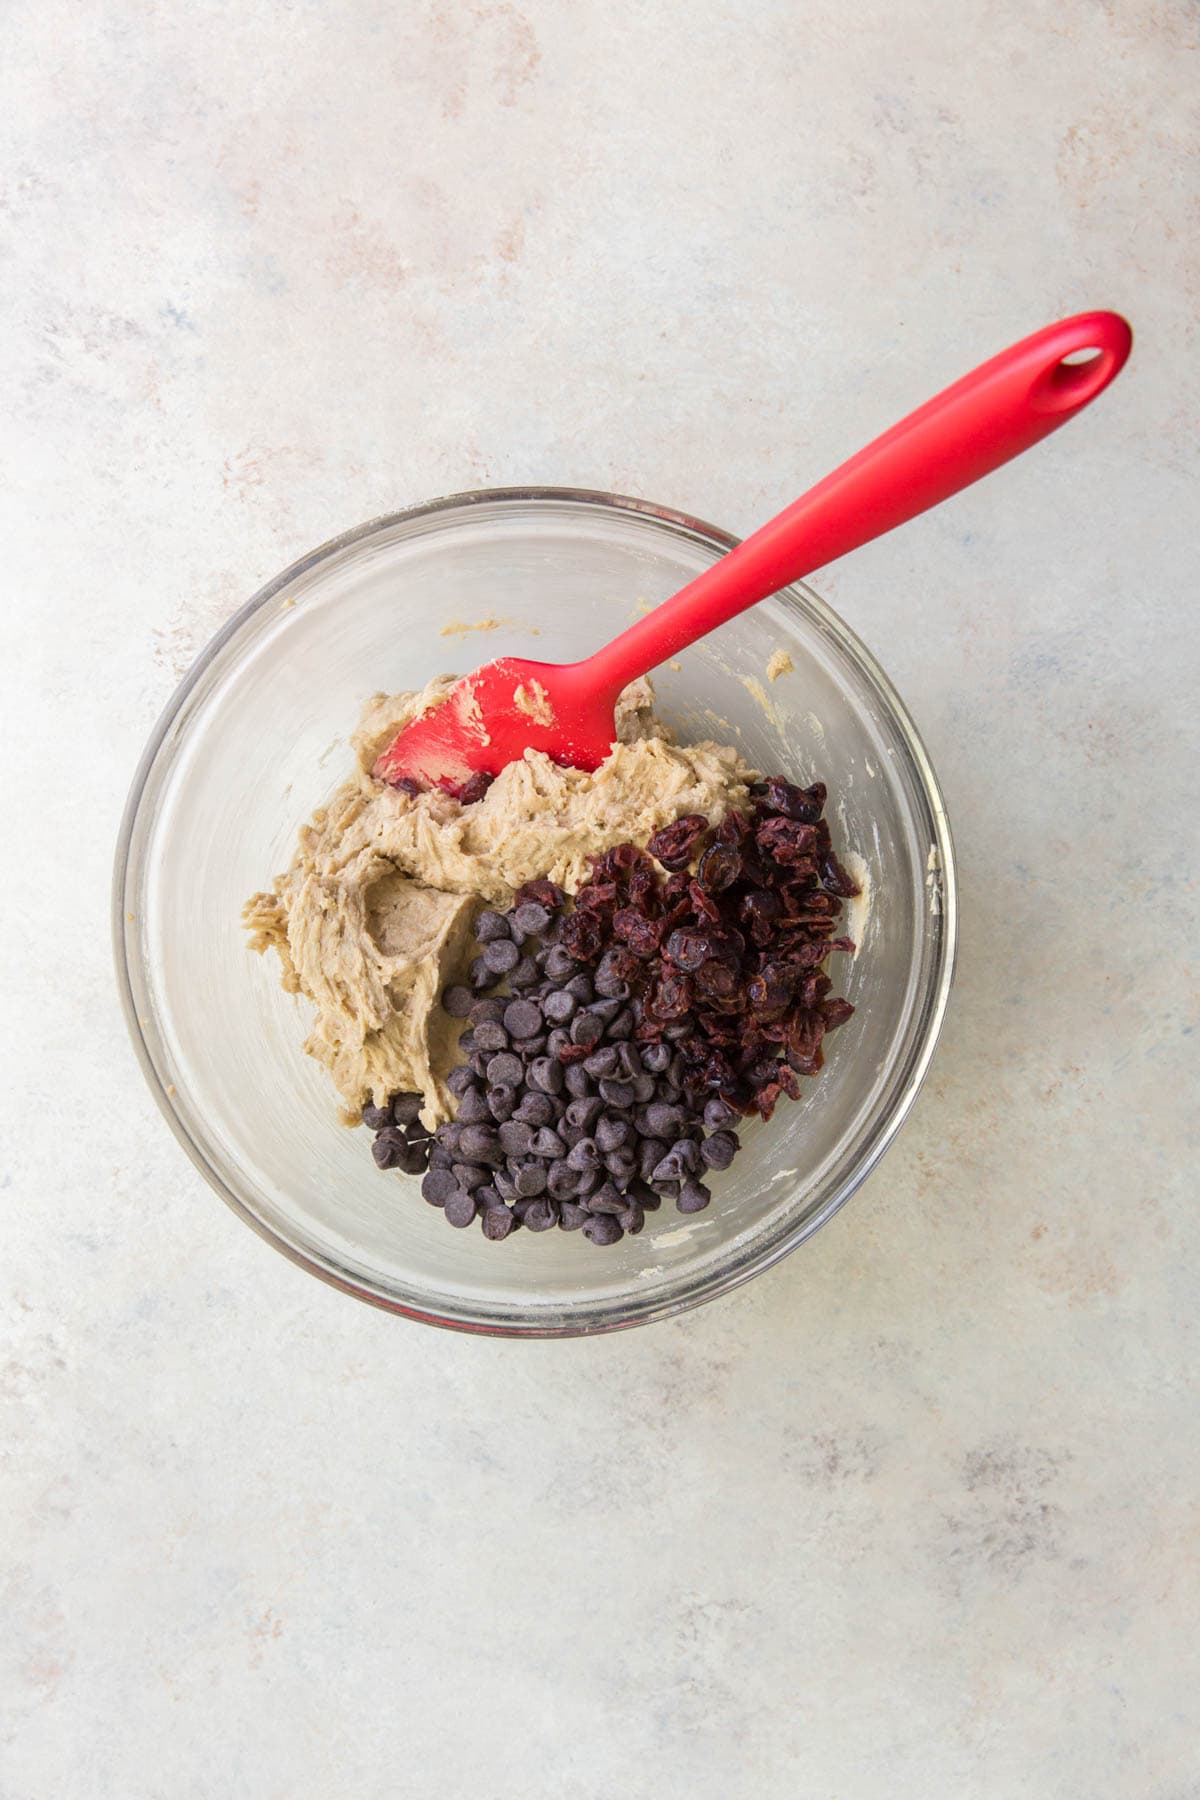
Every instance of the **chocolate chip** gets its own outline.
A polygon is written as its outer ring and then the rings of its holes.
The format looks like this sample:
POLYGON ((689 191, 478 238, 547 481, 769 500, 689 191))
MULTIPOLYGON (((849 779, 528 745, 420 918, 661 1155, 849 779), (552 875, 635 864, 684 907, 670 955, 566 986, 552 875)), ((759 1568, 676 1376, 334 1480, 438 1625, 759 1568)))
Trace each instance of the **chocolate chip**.
POLYGON ((504 1016, 504 1026, 514 1040, 527 1039, 532 1037, 539 1031, 543 1022, 540 1009, 535 1002, 525 999, 513 1000, 507 1007, 504 1016))
POLYGON ((509 1048, 509 1037, 504 1025, 495 1021, 483 1021, 474 1029, 475 1048, 492 1054, 509 1048))
POLYGON ((568 1148, 557 1132, 547 1126, 538 1130, 529 1148, 532 1154, 541 1158, 555 1159, 564 1157, 568 1148))
POLYGON ((474 926, 474 935, 479 942, 485 944, 491 942, 507 940, 511 935, 507 919, 497 911, 488 909, 481 912, 476 919, 474 926))
POLYGON ((476 1001, 471 1011, 470 1018, 473 1028, 485 1021, 501 1022, 507 1004, 506 1000, 494 997, 486 997, 476 1001))
POLYGON ((461 985, 452 985, 445 990, 442 997, 442 1007, 451 1016, 457 1018, 466 1018, 470 1013, 474 998, 470 989, 461 985))
POLYGON ((532 1231, 541 1231, 549 1229, 558 1223, 559 1213, 554 1203, 548 1200, 538 1199, 533 1202, 524 1213, 523 1222, 526 1228, 532 1231))
POLYGON ((700 1156, 706 1166, 714 1170, 724 1170, 730 1166, 740 1146, 739 1140, 735 1133, 725 1130, 718 1130, 711 1133, 700 1146, 700 1156))
POLYGON ((618 1215, 618 1222, 624 1232, 630 1235, 635 1235, 643 1229, 645 1221, 645 1214, 642 1205, 635 1201, 628 1204, 623 1212, 618 1215))
POLYGON ((534 1129, 528 1124, 513 1118, 499 1128, 499 1141, 506 1154, 511 1157, 524 1155, 529 1152, 534 1138, 534 1129))
POLYGON ((463 1125, 479 1124, 491 1120, 492 1116, 487 1097, 477 1086, 466 1091, 460 1099, 456 1117, 459 1123, 463 1125))
POLYGON ((599 1092, 606 1103, 615 1108, 624 1108, 632 1106, 635 1102, 635 1091, 632 1083, 609 1078, 599 1081, 599 1092))
POLYGON ((565 982, 565 991, 570 994, 582 1005, 586 1005, 594 1001, 595 995, 592 980, 587 974, 581 972, 565 982))
POLYGON ((609 1213, 615 1215, 626 1209, 626 1201, 611 1181, 605 1180, 591 1195, 588 1201, 589 1210, 593 1213, 609 1213))
POLYGON ((510 1050, 501 1050, 488 1061, 486 1078, 490 1087, 504 1086, 515 1087, 521 1084, 525 1071, 521 1058, 510 1050))
POLYGON ((564 1199, 559 1208, 559 1228, 565 1231, 570 1231, 579 1229, 586 1224, 590 1216, 585 1207, 564 1199))
POLYGON ((603 1101, 594 1095, 572 1100, 566 1108, 564 1117, 569 1125, 583 1128, 585 1132, 589 1132, 603 1111, 603 1101))
POLYGON ((440 1145, 435 1143, 430 1151, 429 1158, 429 1167, 435 1169, 448 1169, 452 1166, 453 1158, 449 1152, 443 1149, 440 1145))
POLYGON ((653 1099, 657 1090, 654 1076, 643 1073, 634 1077, 632 1083, 634 1093, 635 1103, 641 1105, 645 1104, 653 1099))
POLYGON ((565 1079, 569 1083, 569 1070, 566 1076, 560 1063, 553 1056, 537 1057, 529 1066, 527 1076, 528 1086, 547 1095, 555 1095, 562 1091, 565 1079))
POLYGON ((587 1009, 590 1014, 600 1020, 603 1025, 608 1026, 618 1015, 623 1007, 618 999, 601 999, 592 1003, 587 1009))
POLYGON ((373 1159, 379 1168, 386 1170, 397 1166, 401 1154, 406 1148, 402 1133, 398 1128, 389 1126, 379 1132, 372 1145, 373 1159))
POLYGON ((469 1226, 476 1217, 477 1207, 473 1196, 456 1187, 455 1192, 446 1198, 444 1205, 444 1215, 448 1223, 457 1228, 463 1229, 469 1226))
POLYGON ((566 1069, 564 1075, 564 1081, 567 1091, 576 1098, 585 1097, 591 1093, 591 1081, 581 1063, 566 1069))
POLYGON ((571 1042, 590 1050, 599 1042, 603 1032, 603 1023, 590 1012, 583 1012, 578 1014, 572 1022, 570 1029, 571 1042))
POLYGON ((435 1206, 442 1206, 450 1195, 458 1190, 459 1185, 453 1174, 447 1169, 431 1168, 422 1181, 421 1192, 426 1201, 435 1206))
POLYGON ((547 1053, 561 1063, 565 1052, 571 1048, 571 1039, 569 1031, 563 1027, 556 1027, 548 1033, 547 1053))
POLYGON ((513 915, 513 921, 525 936, 539 936, 550 923, 550 912, 546 907, 534 901, 528 901, 517 906, 513 915))
POLYGON ((622 1041, 631 1038, 635 1027, 634 1016, 631 1009, 625 1007, 610 1023, 608 1027, 608 1036, 615 1041, 622 1041))
POLYGON ((523 956, 509 975, 510 986, 515 989, 525 990, 535 987, 540 979, 540 971, 531 957, 523 956))
POLYGON ((645 1107, 645 1116, 648 1133, 656 1137, 671 1139, 678 1135, 686 1122, 683 1114, 679 1108, 660 1102, 654 1102, 645 1107))
POLYGON ((733 1109, 721 1097, 713 1097, 706 1102, 703 1114, 703 1121, 706 1126, 715 1130, 729 1123, 738 1116, 733 1109))
POLYGON ((501 1241, 511 1233, 516 1224, 515 1214, 506 1206, 502 1204, 495 1207, 490 1207, 484 1212, 481 1227, 484 1236, 492 1241, 501 1241))
POLYGON ((681 1158, 677 1152, 677 1147, 672 1147, 653 1169, 650 1178, 657 1187, 665 1182, 682 1181, 689 1174, 681 1158))
POLYGON ((538 1091, 526 1091, 511 1116, 535 1128, 552 1124, 557 1116, 555 1104, 548 1094, 538 1091))
POLYGON ((608 1153, 604 1159, 604 1167, 613 1180, 622 1190, 637 1173, 637 1158, 632 1151, 621 1149, 608 1153))
POLYGON ((596 1122, 594 1134, 598 1148, 606 1155, 630 1145, 634 1138, 634 1129, 631 1123, 626 1120, 609 1116, 602 1116, 596 1122))
POLYGON ((602 1045, 584 1059, 583 1066, 588 1074, 596 1079, 616 1074, 619 1061, 617 1047, 610 1045, 602 1045))
POLYGON ((623 1235, 621 1225, 616 1217, 601 1215, 588 1217, 582 1228, 584 1235, 594 1244, 600 1246, 608 1246, 620 1240, 623 1235))
POLYGON ((361 1115, 363 1124, 373 1131, 377 1131, 385 1128, 392 1123, 392 1114, 390 1105, 379 1106, 369 1103, 362 1107, 361 1115))
POLYGON ((579 1180, 577 1172, 571 1169, 565 1160, 553 1164, 549 1170, 547 1180, 548 1191, 557 1200, 569 1199, 579 1192, 579 1180))
POLYGON ((521 1165, 513 1175, 517 1194, 523 1198, 537 1197, 545 1192, 547 1184, 547 1171, 543 1165, 532 1161, 521 1165))
POLYGON ((579 966, 576 959, 560 946, 553 946, 546 954, 543 965, 546 975, 556 982, 569 982, 579 966))
POLYGON ((459 1163, 453 1166, 452 1173, 459 1186, 468 1192, 475 1192, 488 1182, 488 1171, 476 1165, 459 1163))
POLYGON ((569 1149, 566 1160, 569 1167, 581 1173, 596 1167, 600 1161, 600 1153, 593 1139, 585 1137, 580 1139, 569 1149))
POLYGON ((671 1061, 671 1051, 666 1044, 653 1042, 641 1045, 641 1058, 645 1070, 653 1074, 662 1074, 668 1069, 671 1061))
POLYGON ((468 971, 468 979, 472 988, 477 991, 488 988, 493 984, 494 975, 480 956, 471 961, 468 971))
POLYGON ((404 1144, 395 1151, 392 1165, 401 1173, 412 1176, 422 1174, 428 1167, 428 1154, 423 1147, 404 1144))
POLYGON ((517 1108, 518 1086, 501 1085, 490 1088, 487 1093, 487 1102, 492 1119, 499 1125, 512 1117, 517 1108))
POLYGON ((648 1182, 653 1175, 655 1169, 668 1152, 668 1144, 664 1141, 650 1137, 645 1137, 640 1140, 638 1147, 638 1172, 642 1179, 648 1182))
POLYGON ((709 1188, 696 1179, 688 1179, 683 1182, 676 1204, 679 1211, 686 1214, 697 1213, 707 1207, 712 1197, 709 1188))
POLYGON ((486 1160, 500 1147, 497 1131, 483 1124, 465 1125, 459 1138, 459 1147, 464 1155, 472 1159, 478 1158, 486 1160))
POLYGON ((543 1015, 554 1025, 562 1026, 570 1022, 578 1007, 578 1000, 564 989, 549 992, 543 1003, 543 1015))
POLYGON ((505 974, 514 968, 520 959, 520 952, 510 938, 498 938, 487 943, 483 951, 482 960, 491 977, 505 974))

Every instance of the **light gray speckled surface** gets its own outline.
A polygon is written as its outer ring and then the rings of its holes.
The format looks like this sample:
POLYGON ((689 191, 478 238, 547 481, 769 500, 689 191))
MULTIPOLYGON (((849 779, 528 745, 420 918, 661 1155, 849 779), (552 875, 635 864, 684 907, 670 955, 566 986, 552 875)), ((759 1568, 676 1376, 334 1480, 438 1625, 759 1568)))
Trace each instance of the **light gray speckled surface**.
POLYGON ((0 220, 6 812, 3 1349, 0 1794, 7 1800, 374 1798, 892 1800, 893 1795, 1175 1800, 1199 1796, 1196 1111, 1196 929, 1197 11, 1180 0, 718 4, 376 3, 8 0, 0 78, 0 220), (419 1331, 352 1303, 275 1258, 202 1186, 160 1123, 127 1048, 109 970, 106 881, 119 812, 142 738, 189 660, 243 596, 303 549, 376 511, 466 486, 542 480, 635 491, 746 530, 878 427, 983 356, 1056 315, 1097 303, 1127 309, 1140 336, 1129 371, 1089 418, 948 508, 816 582, 878 651, 915 711, 946 783, 962 859, 964 936, 957 1000, 929 1089, 882 1172, 809 1248, 744 1292, 674 1324, 600 1343, 500 1345, 419 1331))

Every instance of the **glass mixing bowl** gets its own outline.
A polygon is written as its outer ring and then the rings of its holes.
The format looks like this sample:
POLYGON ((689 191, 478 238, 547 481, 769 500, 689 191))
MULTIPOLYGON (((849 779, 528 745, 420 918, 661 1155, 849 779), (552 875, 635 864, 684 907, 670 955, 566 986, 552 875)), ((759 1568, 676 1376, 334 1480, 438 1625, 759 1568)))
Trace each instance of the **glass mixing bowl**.
POLYGON ((375 1169, 367 1132, 343 1127, 325 1071, 302 1053, 307 1004, 282 992, 276 958, 250 954, 239 910, 290 862, 298 828, 350 770, 349 737, 364 699, 376 691, 420 688, 432 675, 510 653, 559 662, 584 657, 735 544, 726 533, 671 510, 601 493, 532 488, 456 495, 373 521, 319 548, 262 589, 206 648, 157 724, 135 778, 117 849, 113 927, 118 975, 133 1041, 159 1107, 203 1176, 251 1226, 300 1265, 350 1293, 425 1323, 513 1336, 566 1335, 618 1328, 667 1316, 725 1292, 795 1249, 838 1210, 877 1162, 914 1103, 946 1010, 957 935, 952 839, 936 777, 906 709, 869 652, 815 593, 800 584, 754 608, 655 674, 661 713, 681 736, 732 741, 753 765, 803 783, 825 780, 835 844, 865 865, 870 906, 855 906, 859 955, 834 958, 835 986, 858 1010, 829 1040, 826 1070, 767 1125, 754 1124, 705 1213, 684 1219, 667 1202, 640 1233, 602 1250, 576 1234, 519 1232, 500 1244, 448 1227, 412 1179, 375 1169), (765 665, 782 648, 795 671, 770 683, 765 665), (485 633, 454 630, 490 617, 500 623, 485 633))

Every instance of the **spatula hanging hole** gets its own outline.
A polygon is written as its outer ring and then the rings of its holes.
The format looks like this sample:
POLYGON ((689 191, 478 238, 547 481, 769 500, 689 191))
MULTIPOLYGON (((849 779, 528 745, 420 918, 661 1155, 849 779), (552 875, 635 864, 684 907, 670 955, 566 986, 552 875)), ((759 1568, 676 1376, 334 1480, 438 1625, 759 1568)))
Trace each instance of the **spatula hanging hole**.
POLYGON ((1112 350, 1093 346, 1086 346, 1065 354, 1038 377, 1030 396, 1033 405, 1042 411, 1064 411, 1083 405, 1101 391, 1115 371, 1116 358, 1112 350))

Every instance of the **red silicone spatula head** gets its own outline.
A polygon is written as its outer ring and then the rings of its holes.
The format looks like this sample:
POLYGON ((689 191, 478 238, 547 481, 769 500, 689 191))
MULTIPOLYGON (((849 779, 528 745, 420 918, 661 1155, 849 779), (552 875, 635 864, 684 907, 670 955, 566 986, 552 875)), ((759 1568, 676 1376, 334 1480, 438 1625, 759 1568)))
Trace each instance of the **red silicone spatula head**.
POLYGON ((650 614, 585 662, 562 666, 502 658, 458 682, 444 702, 406 727, 375 763, 381 779, 443 786, 459 794, 476 773, 494 774, 532 747, 561 763, 593 770, 608 755, 614 738, 614 705, 623 686, 768 595, 953 495, 1047 436, 1095 399, 1122 369, 1133 341, 1129 325, 1115 313, 1092 312, 1061 321, 1011 347, 960 380, 886 432, 650 614))
POLYGON ((544 751, 557 762, 589 770, 597 767, 611 751, 615 733, 614 705, 623 682, 603 691, 589 675, 592 661, 571 665, 557 665, 504 657, 457 681, 444 701, 405 727, 376 761, 373 773, 389 783, 408 778, 422 787, 438 786, 460 796, 476 774, 494 775, 530 748, 544 751))

